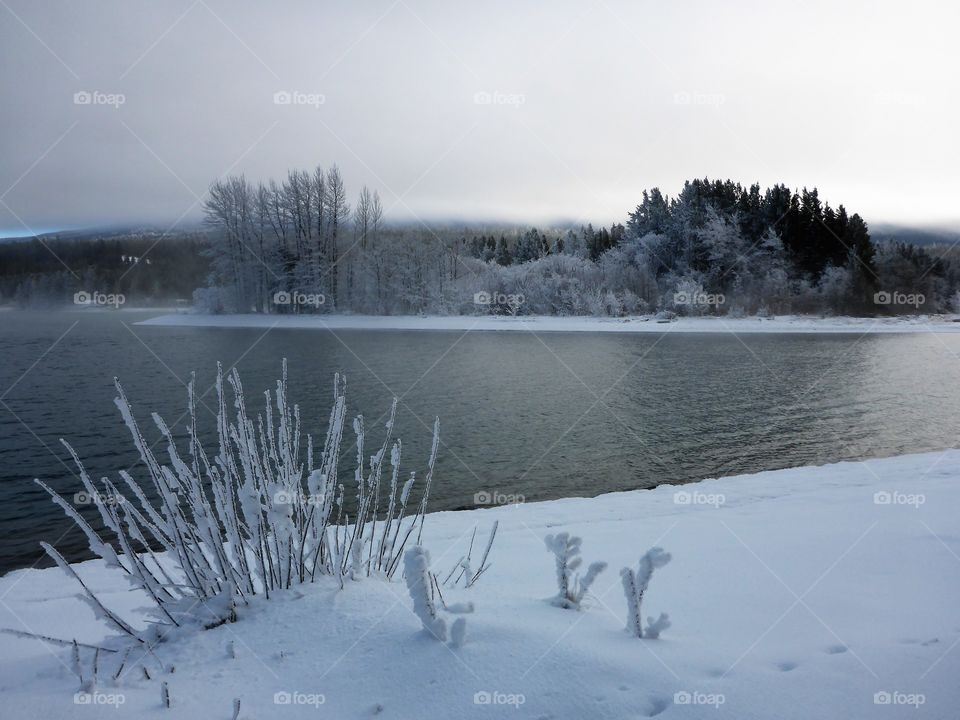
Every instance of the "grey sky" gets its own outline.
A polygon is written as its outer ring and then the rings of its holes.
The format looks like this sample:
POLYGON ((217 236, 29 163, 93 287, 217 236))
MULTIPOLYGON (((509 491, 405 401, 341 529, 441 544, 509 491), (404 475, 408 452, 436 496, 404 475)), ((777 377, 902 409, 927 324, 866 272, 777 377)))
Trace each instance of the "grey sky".
POLYGON ((61 227, 138 222, 164 224, 200 219, 200 201, 210 180, 226 172, 243 172, 253 179, 282 176, 288 168, 340 164, 352 196, 364 182, 381 192, 389 219, 622 220, 647 186, 674 194, 686 178, 707 176, 820 188, 824 198, 859 212, 872 222, 951 223, 960 218, 957 197, 960 50, 954 36, 960 17, 957 4, 941 2, 572 2, 263 2, 203 0, 77 2, 0 0, 0 233, 19 234, 61 227), (289 105, 274 102, 278 92, 296 92, 289 105))

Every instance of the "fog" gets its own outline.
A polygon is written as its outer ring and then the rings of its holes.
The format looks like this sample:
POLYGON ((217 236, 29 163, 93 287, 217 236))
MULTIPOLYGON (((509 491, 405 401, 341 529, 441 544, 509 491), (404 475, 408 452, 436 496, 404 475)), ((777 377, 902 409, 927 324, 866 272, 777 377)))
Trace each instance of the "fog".
POLYGON ((936 2, 778 3, 494 2, 470 4, 407 0, 388 2, 107 1, 77 3, 0 0, 0 233, 17 235, 58 228, 145 222, 162 226, 198 222, 208 183, 229 172, 254 178, 282 177, 288 168, 339 164, 352 196, 364 183, 381 192, 388 220, 621 221, 648 186, 674 194, 686 178, 707 176, 820 188, 822 197, 876 222, 931 224, 956 221, 960 52, 952 35, 960 19, 957 7, 936 2))

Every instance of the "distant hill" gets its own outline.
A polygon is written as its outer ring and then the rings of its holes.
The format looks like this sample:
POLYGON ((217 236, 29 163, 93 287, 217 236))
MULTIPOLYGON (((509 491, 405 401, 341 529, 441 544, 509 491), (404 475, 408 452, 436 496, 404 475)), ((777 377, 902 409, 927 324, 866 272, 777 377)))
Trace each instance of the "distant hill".
POLYGON ((70 229, 18 236, 0 237, 0 243, 12 243, 28 241, 38 238, 44 241, 61 240, 72 240, 83 241, 103 239, 129 238, 134 237, 140 238, 157 237, 167 234, 173 237, 190 233, 203 232, 201 225, 191 226, 179 225, 172 229, 166 226, 124 226, 96 228, 70 229))
POLYGON ((951 245, 960 241, 960 229, 924 227, 916 227, 888 224, 870 224, 870 237, 877 243, 892 242, 905 243, 918 246, 941 245, 951 245))

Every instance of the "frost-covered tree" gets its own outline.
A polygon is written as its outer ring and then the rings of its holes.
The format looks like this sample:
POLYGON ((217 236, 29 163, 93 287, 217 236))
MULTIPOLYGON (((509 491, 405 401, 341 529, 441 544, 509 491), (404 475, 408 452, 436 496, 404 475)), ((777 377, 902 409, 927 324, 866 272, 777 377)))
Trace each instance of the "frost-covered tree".
POLYGON ((671 555, 659 547, 653 547, 644 554, 640 561, 636 571, 626 567, 621 570, 621 577, 628 608, 627 628, 635 637, 657 639, 661 632, 670 626, 669 616, 663 612, 656 620, 652 617, 647 617, 648 625, 644 629, 642 621, 642 601, 653 573, 654 569, 665 566, 671 559, 671 555))
POLYGON ((558 592, 552 603, 560 607, 580 610, 582 600, 597 577, 608 565, 604 562, 594 562, 589 566, 586 574, 581 577, 577 571, 583 562, 580 556, 582 539, 565 532, 545 537, 546 548, 554 554, 558 592))

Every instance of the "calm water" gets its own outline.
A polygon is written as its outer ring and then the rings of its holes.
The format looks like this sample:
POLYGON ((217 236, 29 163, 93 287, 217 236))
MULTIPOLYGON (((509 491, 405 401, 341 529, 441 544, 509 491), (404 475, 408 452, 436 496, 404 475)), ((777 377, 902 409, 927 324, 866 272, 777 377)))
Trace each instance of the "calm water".
MULTIPOLYGON (((906 335, 740 335, 713 334, 627 335, 580 333, 503 333, 324 331, 136 327, 148 313, 3 313, 0 319, 0 572, 33 564, 43 556, 37 541, 54 541, 69 559, 87 558, 81 535, 31 480, 38 476, 68 496, 81 487, 59 438, 70 440, 95 479, 127 468, 144 477, 113 401, 112 377, 119 376, 151 441, 157 438, 148 414, 155 410, 172 423, 182 415, 186 393, 183 384, 195 370, 201 392, 211 386, 217 361, 240 368, 250 408, 260 408, 263 389, 272 388, 284 356, 290 360, 291 399, 301 404, 306 430, 323 438, 334 371, 347 373, 350 414, 363 413, 373 447, 392 394, 402 397, 397 429, 404 442, 404 469, 424 469, 432 417, 441 416, 441 449, 431 509, 472 508, 477 492, 523 495, 529 500, 588 495, 785 467, 955 447, 960 417, 960 336, 906 335)), ((213 416, 201 407, 200 422, 213 431, 213 416)), ((351 473, 354 449, 345 448, 351 473)), ((215 408, 212 390, 204 399, 215 408)))

